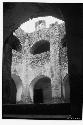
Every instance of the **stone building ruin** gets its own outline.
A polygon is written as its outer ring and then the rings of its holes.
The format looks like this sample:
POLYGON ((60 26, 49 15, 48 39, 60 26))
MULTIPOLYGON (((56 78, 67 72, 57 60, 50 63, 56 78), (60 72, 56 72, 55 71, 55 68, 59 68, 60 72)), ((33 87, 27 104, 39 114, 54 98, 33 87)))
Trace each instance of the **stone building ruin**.
POLYGON ((65 23, 64 21, 51 16, 44 16, 46 17, 41 17, 30 19, 19 27, 13 34, 15 36, 19 39, 21 47, 18 51, 12 49, 12 60, 11 71, 11 75, 14 81, 17 82, 19 81, 20 87, 18 87, 17 92, 16 100, 17 102, 29 104, 34 103, 37 98, 38 93, 41 93, 39 98, 40 102, 38 103, 56 103, 63 102, 63 94, 64 96, 63 89, 63 84, 64 78, 68 73, 68 65, 67 52, 67 48, 62 46, 62 42, 61 41, 66 33, 65 27, 65 23))

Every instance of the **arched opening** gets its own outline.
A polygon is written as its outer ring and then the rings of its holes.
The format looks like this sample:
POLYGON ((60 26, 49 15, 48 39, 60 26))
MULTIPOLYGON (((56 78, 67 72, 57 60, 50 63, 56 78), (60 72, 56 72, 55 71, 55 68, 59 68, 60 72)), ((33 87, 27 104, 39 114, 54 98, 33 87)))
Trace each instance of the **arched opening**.
POLYGON ((2 100, 3 104, 16 104, 16 90, 17 92, 15 84, 12 78, 10 79, 3 79, 2 86, 2 100))
POLYGON ((49 42, 45 40, 42 40, 37 42, 31 47, 31 51, 30 51, 33 55, 38 54, 45 52, 50 51, 50 43, 49 42))
POLYGON ((69 79, 69 75, 68 74, 64 77, 63 82, 63 94, 65 102, 70 102, 70 88, 69 79))
POLYGON ((16 87, 17 91, 16 96, 16 102, 20 102, 21 100, 22 88, 22 82, 19 76, 18 76, 14 74, 11 75, 13 80, 14 80, 16 87))
POLYGON ((51 82, 50 78, 46 77, 41 77, 43 78, 38 79, 35 83, 33 90, 33 99, 34 103, 49 103, 51 101, 52 97, 51 83, 51 82))

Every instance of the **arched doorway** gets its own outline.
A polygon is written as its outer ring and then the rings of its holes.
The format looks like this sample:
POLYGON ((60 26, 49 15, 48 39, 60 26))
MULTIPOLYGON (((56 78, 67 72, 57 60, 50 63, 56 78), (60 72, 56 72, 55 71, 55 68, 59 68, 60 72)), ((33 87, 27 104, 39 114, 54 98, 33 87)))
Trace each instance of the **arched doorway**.
POLYGON ((51 79, 47 77, 41 77, 35 81, 33 88, 33 102, 35 103, 39 103, 37 104, 42 103, 49 103, 51 101, 52 97, 51 83, 51 79))

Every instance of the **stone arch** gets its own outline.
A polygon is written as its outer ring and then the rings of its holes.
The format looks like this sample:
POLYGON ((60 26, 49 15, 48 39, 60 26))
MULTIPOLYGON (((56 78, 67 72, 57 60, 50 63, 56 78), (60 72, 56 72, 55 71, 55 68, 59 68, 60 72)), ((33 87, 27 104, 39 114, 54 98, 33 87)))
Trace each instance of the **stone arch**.
POLYGON ((12 56, 12 49, 17 50, 15 51, 20 51, 21 47, 19 40, 16 36, 13 35, 13 31, 9 36, 8 39, 7 37, 3 45, 3 60, 2 65, 3 79, 2 81, 4 85, 3 84, 3 102, 7 103, 6 102, 5 100, 4 102, 5 99, 4 98, 8 98, 9 102, 8 103, 16 103, 16 95, 18 88, 19 87, 17 87, 19 83, 17 85, 17 77, 19 76, 15 76, 15 75, 14 73, 12 78, 11 70, 12 56), (8 94, 4 94, 7 93, 4 91, 7 91, 8 94), (6 97, 7 96, 9 97, 6 97))
POLYGON ((69 75, 68 74, 64 77, 63 82, 63 88, 62 86, 63 91, 63 95, 65 102, 69 102, 70 100, 70 90, 69 79, 69 75))
POLYGON ((21 101, 22 89, 23 87, 22 82, 20 78, 20 77, 15 74, 13 74, 11 75, 13 80, 14 80, 16 87, 17 91, 16 95, 16 99, 17 103, 19 101, 21 101))
POLYGON ((3 98, 3 103, 8 103, 12 104, 10 103, 15 104, 16 102, 16 90, 17 92, 16 87, 14 80, 11 78, 11 69, 12 55, 12 47, 11 47, 9 38, 7 38, 4 45, 3 46, 3 55, 2 70, 2 75, 3 79, 2 77, 2 82, 3 86, 2 84, 3 89, 2 87, 3 91, 3 96, 2 94, 3 98))
POLYGON ((47 103, 51 101, 52 96, 51 83, 51 79, 48 77, 44 75, 39 75, 41 76, 38 76, 31 81, 30 86, 30 96, 34 103, 34 90, 36 89, 39 90, 37 89, 42 89, 43 93, 43 103, 47 103))

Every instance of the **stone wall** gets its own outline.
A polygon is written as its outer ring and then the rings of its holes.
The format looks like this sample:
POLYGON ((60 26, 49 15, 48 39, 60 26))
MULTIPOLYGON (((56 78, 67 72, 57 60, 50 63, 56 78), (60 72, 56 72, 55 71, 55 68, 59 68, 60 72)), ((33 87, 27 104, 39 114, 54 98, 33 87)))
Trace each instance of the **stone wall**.
POLYGON ((12 60, 12 65, 11 70, 12 74, 15 74, 19 76, 22 81, 23 87, 22 94, 26 96, 25 97, 30 93, 29 91, 29 87, 32 80, 37 77, 43 75, 49 77, 51 79, 52 97, 55 98, 61 98, 61 81, 62 83, 61 74, 61 67, 59 61, 59 56, 61 39, 64 37, 65 31, 64 27, 64 23, 60 24, 56 23, 55 24, 49 27, 48 29, 44 27, 44 29, 40 30, 30 33, 26 33, 20 28, 17 29, 14 34, 20 41, 22 48, 20 52, 18 52, 14 50, 12 50, 13 57, 12 60), (50 44, 50 51, 44 52, 40 54, 32 55, 34 54, 30 53, 31 49, 35 43, 39 41, 40 43, 41 39, 43 43, 44 41, 42 40, 47 40, 50 44))

